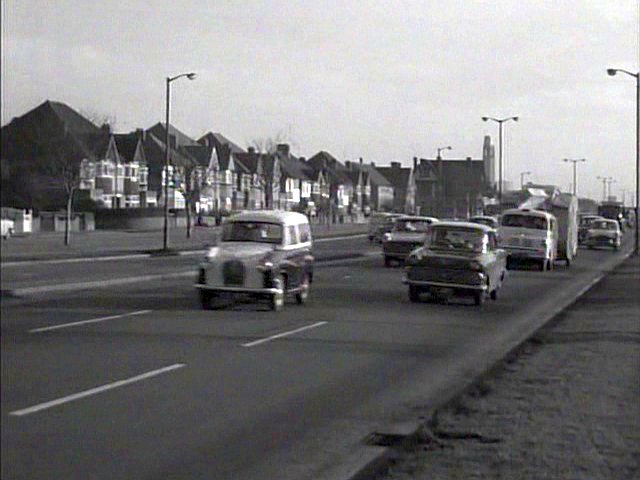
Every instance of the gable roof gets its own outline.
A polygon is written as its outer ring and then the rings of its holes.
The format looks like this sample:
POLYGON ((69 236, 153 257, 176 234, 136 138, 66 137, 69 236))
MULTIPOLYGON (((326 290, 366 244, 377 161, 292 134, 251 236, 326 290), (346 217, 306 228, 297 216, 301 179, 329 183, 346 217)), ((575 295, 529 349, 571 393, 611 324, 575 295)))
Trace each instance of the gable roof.
MULTIPOLYGON (((196 141, 169 123, 169 135, 176 137, 176 146, 197 145, 199 144, 196 141)), ((164 123, 158 122, 146 131, 156 136, 156 138, 164 142, 166 132, 164 123)))
MULTIPOLYGON (((133 162, 135 159, 136 153, 140 140, 136 132, 133 132, 125 134, 115 134, 113 135, 119 155, 124 162, 133 162)), ((142 161, 144 161, 144 149, 142 149, 143 156, 142 161)))
POLYGON ((386 178, 391 184, 395 188, 404 188, 408 185, 411 174, 411 168, 407 167, 393 166, 388 167, 376 167, 376 170, 386 178))
POLYGON ((359 164, 353 163, 353 168, 359 168, 369 176, 370 183, 373 185, 391 187, 392 185, 390 181, 386 177, 380 173, 374 165, 370 164, 359 164))

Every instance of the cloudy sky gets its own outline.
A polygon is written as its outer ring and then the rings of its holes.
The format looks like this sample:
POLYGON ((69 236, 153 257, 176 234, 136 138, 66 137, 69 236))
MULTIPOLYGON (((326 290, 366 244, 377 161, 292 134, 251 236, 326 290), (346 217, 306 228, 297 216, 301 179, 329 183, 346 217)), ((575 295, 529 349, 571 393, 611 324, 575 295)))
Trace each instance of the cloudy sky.
POLYGON ((640 0, 506 0, 356 1, 108 0, 2 0, 2 12, 2 125, 48 99, 64 102, 79 111, 115 119, 116 131, 126 131, 164 121, 165 77, 194 70, 198 79, 172 82, 172 124, 195 138, 209 130, 220 132, 243 147, 257 139, 286 138, 294 154, 307 157, 325 149, 342 161, 360 157, 383 165, 393 160, 409 165, 413 156, 433 158, 438 147, 452 145, 448 158, 480 157, 483 136, 490 133, 497 145, 497 123, 482 123, 481 116, 520 116, 520 122, 504 123, 505 178, 519 184, 522 171, 532 171, 526 180, 557 184, 567 190, 572 180, 571 168, 562 158, 587 158, 579 167, 578 193, 601 200, 604 185, 597 177, 614 176, 613 193, 633 197, 635 161, 635 80, 628 75, 606 76, 607 66, 638 72, 640 60, 640 0))

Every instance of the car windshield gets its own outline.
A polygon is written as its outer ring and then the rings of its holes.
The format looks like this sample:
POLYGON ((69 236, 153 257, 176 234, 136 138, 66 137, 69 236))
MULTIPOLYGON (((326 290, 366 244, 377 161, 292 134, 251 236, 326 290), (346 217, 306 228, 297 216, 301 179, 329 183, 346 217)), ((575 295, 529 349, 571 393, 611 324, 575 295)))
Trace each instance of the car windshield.
POLYGON ((583 226, 588 226, 590 225, 595 221, 599 219, 596 217, 584 217, 580 219, 580 225, 583 226))
POLYGON ((617 224, 612 222, 602 221, 595 221, 591 224, 591 228, 595 229, 604 230, 616 230, 617 228, 617 224))
POLYGON ((283 230, 281 225, 275 223, 259 222, 233 221, 223 225, 222 232, 222 241, 232 242, 236 241, 278 244, 282 243, 282 238, 283 230))
POLYGON ((459 228, 435 228, 432 233, 429 240, 429 249, 459 250, 479 253, 483 251, 486 240, 484 233, 478 230, 459 228))
POLYGON ((547 230, 547 222, 546 218, 537 216, 516 214, 511 214, 502 216, 502 226, 509 227, 518 227, 523 228, 532 229, 547 230))
POLYGON ((394 227, 394 231, 399 232, 412 232, 423 233, 427 231, 430 225, 430 222, 423 220, 400 219, 396 221, 394 227))

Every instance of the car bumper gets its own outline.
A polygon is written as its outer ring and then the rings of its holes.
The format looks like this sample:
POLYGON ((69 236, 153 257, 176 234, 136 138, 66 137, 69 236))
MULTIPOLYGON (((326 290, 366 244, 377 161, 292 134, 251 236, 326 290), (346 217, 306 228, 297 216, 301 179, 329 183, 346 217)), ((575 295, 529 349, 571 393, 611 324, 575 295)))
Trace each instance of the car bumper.
POLYGON ((199 290, 211 292, 222 292, 242 294, 261 295, 271 295, 276 294, 283 293, 281 289, 273 288, 253 288, 237 286, 216 286, 205 284, 201 284, 197 283, 193 286, 199 290))
POLYGON ((531 259, 540 260, 551 259, 547 251, 535 249, 536 248, 514 247, 505 246, 501 247, 507 252, 509 258, 516 260, 521 259, 531 259))
POLYGON ((479 283, 477 284, 454 282, 441 281, 437 280, 418 280, 410 279, 405 275, 402 280, 402 283, 408 285, 424 287, 448 289, 461 290, 486 291, 488 288, 486 280, 486 275, 478 272, 478 279, 479 283))

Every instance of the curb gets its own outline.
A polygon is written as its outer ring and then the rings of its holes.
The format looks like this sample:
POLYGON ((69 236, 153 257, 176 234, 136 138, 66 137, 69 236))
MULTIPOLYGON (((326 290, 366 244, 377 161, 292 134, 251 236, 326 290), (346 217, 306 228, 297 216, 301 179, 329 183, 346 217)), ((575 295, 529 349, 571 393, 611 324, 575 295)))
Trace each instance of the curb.
MULTIPOLYGON (((399 439, 391 445, 383 447, 377 446, 377 454, 366 457, 362 451, 373 448, 363 443, 353 452, 353 456, 368 458, 358 469, 354 469, 346 475, 338 477, 342 480, 365 480, 385 475, 398 456, 398 449, 417 443, 424 437, 425 428, 438 411, 442 409, 474 388, 501 367, 505 359, 516 356, 525 343, 533 336, 552 322, 568 308, 577 302, 589 291, 634 254, 632 249, 608 268, 596 276, 575 294, 559 303, 549 314, 544 316, 541 323, 529 331, 525 331, 503 355, 487 365, 476 375, 459 385, 455 385, 444 392, 440 397, 435 399, 432 406, 426 410, 422 420, 410 421, 372 432, 371 436, 392 437, 399 439), (398 431, 402 432, 399 436, 398 431)), ((350 463, 357 463, 358 459, 354 458, 350 463)))

